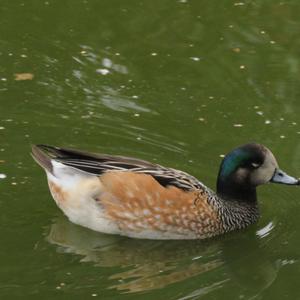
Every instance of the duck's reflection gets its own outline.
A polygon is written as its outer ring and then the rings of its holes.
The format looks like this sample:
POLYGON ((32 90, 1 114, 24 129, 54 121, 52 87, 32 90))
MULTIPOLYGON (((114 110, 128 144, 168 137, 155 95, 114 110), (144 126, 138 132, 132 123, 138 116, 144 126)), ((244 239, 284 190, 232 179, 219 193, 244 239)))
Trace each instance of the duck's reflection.
POLYGON ((254 231, 251 237, 242 233, 223 238, 205 241, 156 241, 132 239, 117 236, 100 234, 75 225, 67 221, 65 217, 59 217, 51 227, 47 240, 58 246, 60 251, 81 255, 81 262, 91 262, 98 266, 105 267, 118 267, 117 271, 108 279, 112 282, 109 287, 124 292, 138 292, 161 288, 193 278, 191 294, 184 295, 184 299, 195 298, 227 286, 233 288, 237 285, 246 294, 259 293, 270 285, 276 277, 278 265, 275 261, 270 261, 267 250, 261 244, 254 231))

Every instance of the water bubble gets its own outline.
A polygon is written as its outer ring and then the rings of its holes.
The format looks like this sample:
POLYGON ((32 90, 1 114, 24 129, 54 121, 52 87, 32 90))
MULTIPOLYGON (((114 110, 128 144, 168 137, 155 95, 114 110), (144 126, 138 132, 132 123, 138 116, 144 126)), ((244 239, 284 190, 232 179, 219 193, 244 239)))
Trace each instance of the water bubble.
POLYGON ((111 68, 113 64, 111 60, 107 58, 104 58, 102 61, 102 65, 106 68, 111 68))
POLYGON ((237 48, 233 48, 232 51, 236 53, 240 53, 241 49, 240 51, 240 48, 236 47, 237 48))
POLYGON ((102 75, 106 75, 110 73, 111 72, 107 69, 105 69, 99 68, 101 69, 97 69, 96 72, 102 75))

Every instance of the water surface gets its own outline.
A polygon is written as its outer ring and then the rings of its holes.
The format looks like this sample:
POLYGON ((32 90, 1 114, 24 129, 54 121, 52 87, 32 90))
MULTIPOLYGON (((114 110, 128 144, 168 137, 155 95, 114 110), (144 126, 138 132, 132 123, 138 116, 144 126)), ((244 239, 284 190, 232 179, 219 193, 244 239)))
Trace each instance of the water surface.
POLYGON ((262 215, 259 222, 245 230, 207 241, 171 242, 136 240, 96 233, 70 223, 55 205, 49 194, 44 174, 29 156, 30 143, 42 143, 86 149, 91 151, 132 156, 180 169, 191 173, 213 189, 221 156, 237 145, 251 141, 263 143, 273 150, 282 169, 293 175, 300 176, 300 105, 299 19, 300 7, 299 1, 170 1, 123 1, 119 0, 53 1, 2 1, 0 11, 0 234, 0 298, 61 299, 69 298, 134 299, 296 299, 299 294, 299 235, 300 189, 292 187, 269 185, 259 188, 259 199, 262 215))

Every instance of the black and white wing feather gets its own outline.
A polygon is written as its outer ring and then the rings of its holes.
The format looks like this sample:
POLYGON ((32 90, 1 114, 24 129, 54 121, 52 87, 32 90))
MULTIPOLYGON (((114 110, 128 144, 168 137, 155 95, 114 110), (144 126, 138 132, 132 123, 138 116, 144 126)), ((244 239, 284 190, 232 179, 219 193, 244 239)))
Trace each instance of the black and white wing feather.
POLYGON ((97 176, 109 171, 129 171, 137 173, 141 173, 150 175, 158 181, 163 186, 175 186, 184 190, 201 189, 206 187, 194 177, 184 172, 175 169, 163 167, 157 164, 154 164, 146 161, 128 157, 111 155, 90 153, 72 149, 61 148, 45 145, 37 145, 33 147, 33 155, 36 156, 35 152, 41 152, 50 159, 53 159, 63 164, 97 176))

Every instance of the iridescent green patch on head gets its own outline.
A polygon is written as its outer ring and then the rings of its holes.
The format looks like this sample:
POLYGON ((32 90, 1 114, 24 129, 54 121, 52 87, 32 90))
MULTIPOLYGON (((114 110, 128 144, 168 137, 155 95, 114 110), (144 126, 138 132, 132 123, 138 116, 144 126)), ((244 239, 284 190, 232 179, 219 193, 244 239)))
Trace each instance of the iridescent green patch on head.
POLYGON ((226 156, 223 161, 221 167, 220 175, 224 178, 228 177, 231 174, 244 162, 248 160, 251 156, 251 152, 250 154, 249 152, 239 148, 233 151, 226 156))

